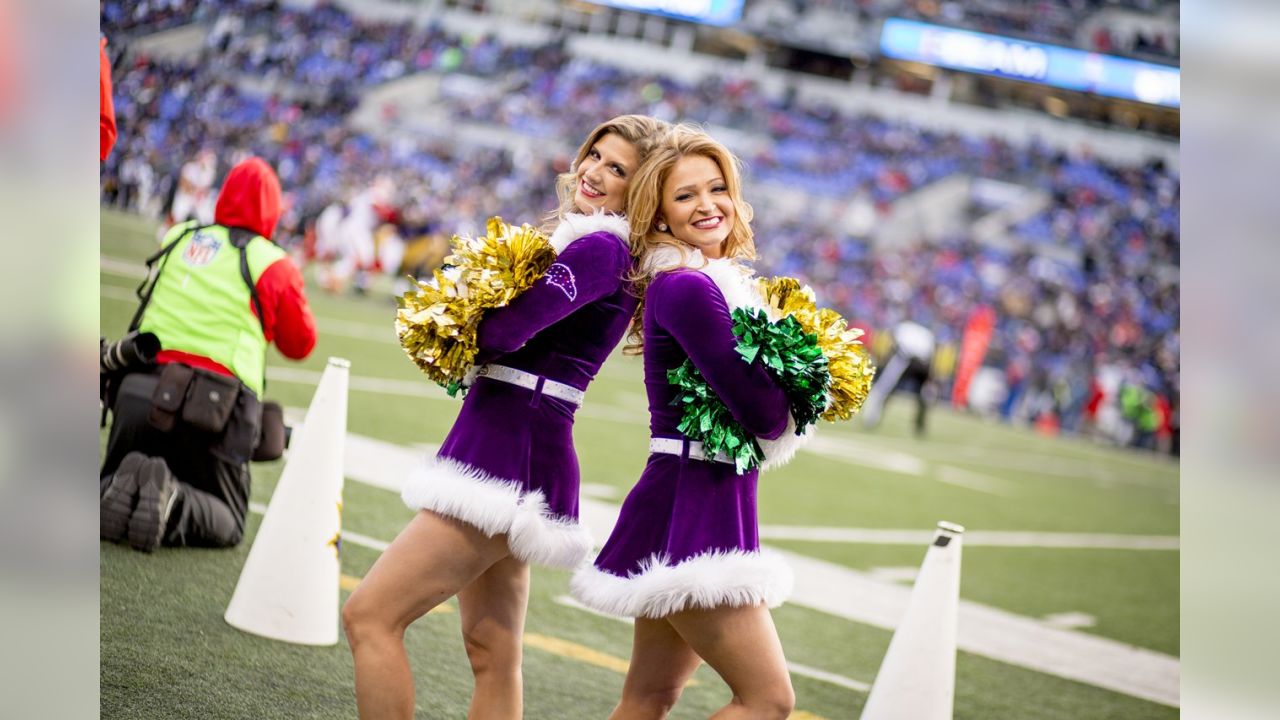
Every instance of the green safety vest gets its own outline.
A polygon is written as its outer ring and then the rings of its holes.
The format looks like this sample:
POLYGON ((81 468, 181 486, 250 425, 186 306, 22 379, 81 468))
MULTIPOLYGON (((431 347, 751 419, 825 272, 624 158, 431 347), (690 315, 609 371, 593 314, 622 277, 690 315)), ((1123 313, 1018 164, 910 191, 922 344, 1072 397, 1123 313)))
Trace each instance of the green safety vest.
MULTIPOLYGON (((164 238, 164 245, 178 241, 162 260, 151 298, 144 311, 138 331, 155 333, 163 348, 207 357, 229 369, 248 387, 262 397, 267 343, 261 323, 253 313, 251 289, 241 271, 241 252, 232 244, 230 229, 217 225, 201 227, 191 222, 175 226, 164 238)), ((265 269, 285 255, 284 250, 262 236, 254 236, 244 248, 250 277, 254 285, 265 269)))

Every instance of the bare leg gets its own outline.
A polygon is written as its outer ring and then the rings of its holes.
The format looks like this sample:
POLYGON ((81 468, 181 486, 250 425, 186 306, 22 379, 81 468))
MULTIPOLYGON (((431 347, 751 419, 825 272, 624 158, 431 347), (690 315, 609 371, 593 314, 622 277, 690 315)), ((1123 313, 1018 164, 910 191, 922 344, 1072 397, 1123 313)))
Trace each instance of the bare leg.
POLYGON ((780 642, 768 608, 758 607, 718 608, 710 610, 689 610, 667 617, 668 621, 695 652, 708 662, 727 683, 734 694, 731 702, 712 716, 712 720, 785 720, 794 708, 795 697, 780 642))
POLYGON ((527 607, 530 575, 528 565, 508 556, 494 564, 459 593, 459 605, 464 643, 475 679, 473 694, 468 717, 474 720, 520 719, 522 715, 522 679, 521 670, 524 623, 527 607))
POLYGON ((403 638, 408 625, 462 589, 508 553, 505 534, 489 538, 473 526, 426 511, 420 511, 380 557, 343 606, 343 622, 354 660, 357 706, 362 719, 411 719, 414 708, 414 685, 403 638))
POLYGON ((621 699, 611 715, 609 720, 660 720, 666 717, 679 698, 686 682, 701 663, 701 659, 665 619, 636 618, 633 648, 621 699))

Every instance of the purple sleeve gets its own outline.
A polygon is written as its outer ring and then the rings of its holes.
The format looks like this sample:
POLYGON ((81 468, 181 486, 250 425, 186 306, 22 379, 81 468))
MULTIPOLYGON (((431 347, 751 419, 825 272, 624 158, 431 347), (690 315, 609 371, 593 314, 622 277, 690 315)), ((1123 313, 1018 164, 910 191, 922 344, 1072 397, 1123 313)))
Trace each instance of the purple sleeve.
POLYGON ((755 436, 767 439, 777 438, 785 429, 789 410, 787 396, 761 363, 747 363, 736 351, 737 337, 733 334, 731 314, 722 294, 710 278, 700 272, 677 271, 660 276, 649 287, 648 302, 652 302, 656 321, 670 332, 724 403, 733 417, 755 436))
POLYGON ((518 350, 538 333, 582 307, 617 290, 630 263, 630 253, 617 237, 608 232, 597 232, 579 238, 567 247, 536 283, 505 307, 489 310, 480 324, 478 335, 479 353, 475 364, 481 364, 518 350))

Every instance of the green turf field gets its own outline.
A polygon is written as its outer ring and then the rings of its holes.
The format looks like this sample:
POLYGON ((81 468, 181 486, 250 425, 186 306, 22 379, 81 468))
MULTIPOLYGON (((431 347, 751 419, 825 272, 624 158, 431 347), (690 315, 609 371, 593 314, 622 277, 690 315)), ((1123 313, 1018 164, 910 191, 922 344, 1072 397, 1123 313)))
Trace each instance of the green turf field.
MULTIPOLYGON (((1044 547, 1033 542, 1011 547, 979 545, 980 531, 1174 537, 1179 533, 1177 463, 1073 440, 1052 439, 942 410, 931 413, 929 438, 917 441, 910 433, 907 402, 890 403, 884 424, 872 434, 850 424, 822 426, 819 439, 790 465, 761 479, 761 526, 928 530, 942 518, 966 525, 975 543, 964 547, 961 598, 1036 620, 1072 612, 1089 618, 1078 631, 1178 656, 1178 550, 1044 547)), ((354 718, 351 660, 344 641, 332 649, 294 646, 246 635, 221 619, 262 515, 253 514, 246 543, 233 551, 163 550, 146 557, 123 546, 101 545, 101 687, 104 718, 354 718)), ((270 351, 268 396, 290 407, 305 408, 328 356, 351 360, 348 431, 402 446, 440 442, 459 407, 431 386, 401 353, 391 330, 394 304, 387 296, 333 297, 308 287, 322 337, 308 361, 292 364, 270 351)), ((526 718, 604 718, 619 694, 630 643, 630 627, 558 602, 567 592, 567 572, 536 569, 531 600, 525 661, 526 718)), ((961 651, 957 657, 956 718, 1175 718, 1178 709, 961 651)), ((890 631, 792 604, 774 612, 789 661, 844 678, 837 682, 796 674, 797 718, 856 718, 865 698, 890 638, 890 631)), ((595 497, 618 502, 638 475, 647 451, 647 419, 637 359, 613 357, 590 390, 575 431, 585 481, 595 497)), ((464 718, 471 686, 455 613, 445 609, 420 620, 407 635, 418 684, 419 718, 464 718)), ((101 325, 104 336, 118 337, 129 322, 141 259, 156 248, 153 225, 136 217, 102 212, 101 325)), ((874 574, 908 572, 922 561, 925 545, 765 539, 771 545, 874 574)), ((348 480, 344 493, 343 529, 388 542, 411 515, 395 493, 348 480)), ((671 717, 704 718, 729 697, 723 684, 705 665, 671 717)), ((377 551, 349 542, 342 548, 342 572, 354 580, 365 574, 377 551)), ((266 505, 282 463, 255 466, 253 500, 266 505)))

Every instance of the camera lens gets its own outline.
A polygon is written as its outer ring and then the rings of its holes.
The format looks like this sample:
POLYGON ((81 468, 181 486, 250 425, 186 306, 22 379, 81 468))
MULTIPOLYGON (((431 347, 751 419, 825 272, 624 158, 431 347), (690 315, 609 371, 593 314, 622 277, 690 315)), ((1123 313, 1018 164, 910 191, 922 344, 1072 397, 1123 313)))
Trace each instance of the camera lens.
POLYGON ((100 345, 100 373, 116 373, 135 367, 152 363, 161 348, 158 338, 152 333, 141 333, 133 332, 113 343, 100 345))

